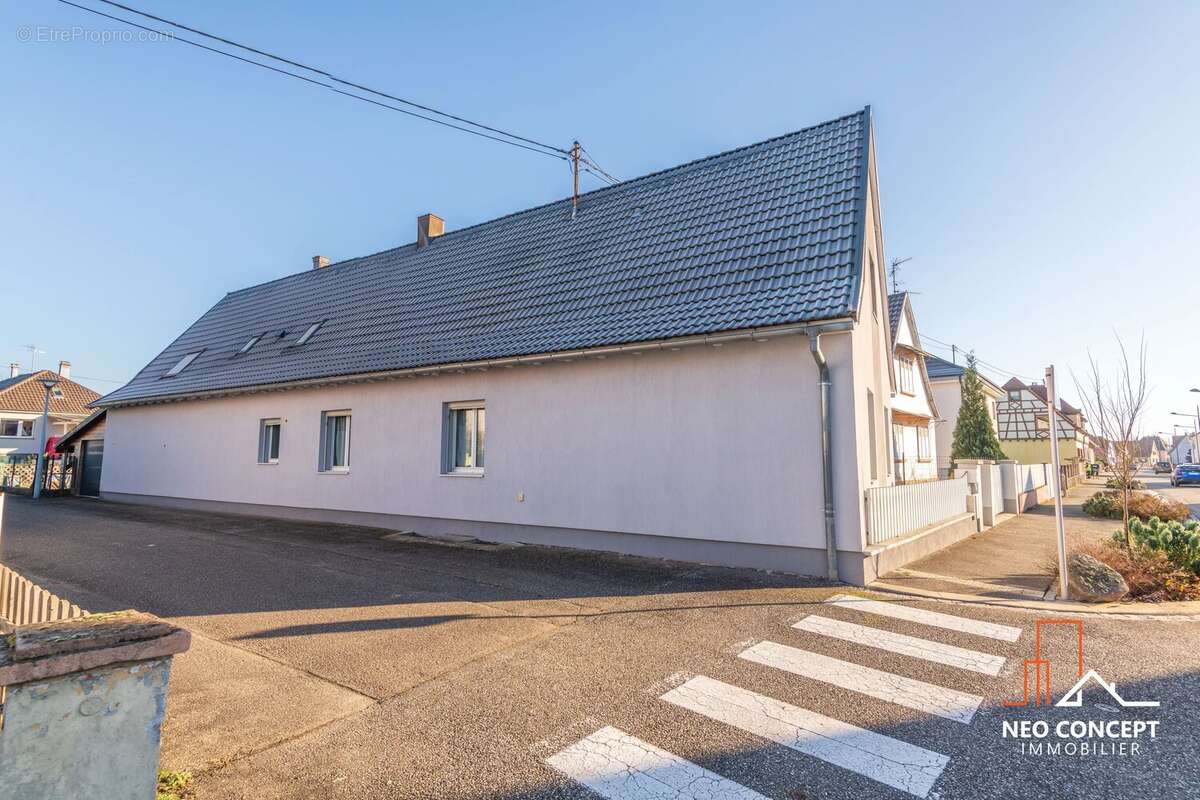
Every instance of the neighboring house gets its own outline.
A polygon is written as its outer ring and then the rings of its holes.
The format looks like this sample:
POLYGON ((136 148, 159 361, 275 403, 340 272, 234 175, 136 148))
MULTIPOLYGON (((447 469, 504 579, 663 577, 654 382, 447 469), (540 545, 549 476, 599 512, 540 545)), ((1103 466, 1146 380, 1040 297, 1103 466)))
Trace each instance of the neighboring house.
MULTIPOLYGON (((953 436, 962 402, 962 378, 966 371, 965 367, 932 355, 925 355, 924 361, 933 396, 941 415, 935 426, 937 459, 939 474, 946 475, 950 470, 953 436)), ((983 390, 986 408, 994 427, 997 419, 996 409, 998 401, 1005 396, 1004 391, 977 370, 983 390)))
POLYGON ((1195 464, 1200 456, 1200 434, 1191 434, 1187 435, 1174 435, 1173 444, 1170 454, 1169 459, 1173 465, 1186 464, 1195 464))
POLYGON ((94 411, 59 439, 55 445, 58 453, 74 453, 77 457, 75 478, 72 483, 71 489, 73 494, 95 497, 99 497, 104 453, 104 439, 107 411, 102 408, 94 411))
MULTIPOLYGON (((1024 464, 1051 463, 1050 428, 1046 388, 1042 383, 1027 384, 1014 377, 1002 386, 1005 395, 997 404, 997 421, 1002 450, 1008 457, 1024 464)), ((1058 420, 1059 456, 1062 463, 1086 463, 1092 459, 1092 448, 1083 412, 1060 398, 1058 420)))
POLYGON ((893 367, 896 377, 896 394, 892 399, 890 412, 893 470, 896 481, 902 483, 937 479, 938 449, 933 427, 939 413, 926 371, 923 352, 908 292, 898 292, 888 296, 890 327, 893 345, 893 367))
POLYGON ((1142 438, 1139 444, 1139 456, 1144 459, 1147 463, 1152 464, 1170 459, 1171 445, 1159 435, 1150 435, 1142 438))
POLYGON ((49 369, 21 374, 17 364, 10 365, 10 377, 0 381, 0 457, 36 454, 41 438, 41 425, 46 393, 42 378, 51 377, 60 381, 52 390, 49 405, 49 424, 48 437, 61 436, 90 414, 89 405, 101 396, 88 388, 70 380, 70 362, 62 361, 57 374, 49 369))
POLYGON ((101 496, 108 499, 393 527, 434 535, 450 533, 826 575, 828 509, 842 579, 862 583, 871 569, 865 546, 864 490, 890 484, 886 419, 894 391, 871 117, 867 111, 581 195, 575 216, 570 198, 443 234, 440 218, 420 217, 416 242, 333 265, 319 256, 310 270, 228 294, 121 388, 96 403, 107 412, 101 496), (831 445, 830 507, 826 507, 822 431, 831 445), (822 375, 827 375, 828 412, 822 413, 822 375))

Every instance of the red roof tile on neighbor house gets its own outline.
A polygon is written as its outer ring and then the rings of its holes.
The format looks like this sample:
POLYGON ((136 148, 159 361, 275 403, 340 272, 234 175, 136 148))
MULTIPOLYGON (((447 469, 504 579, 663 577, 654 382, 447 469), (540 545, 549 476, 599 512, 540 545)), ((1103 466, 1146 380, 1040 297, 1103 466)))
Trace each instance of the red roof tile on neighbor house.
POLYGON ((51 370, 41 370, 36 372, 23 374, 0 381, 0 411, 39 413, 43 411, 45 389, 40 380, 47 377, 57 379, 63 394, 62 398, 51 396, 49 409, 51 413, 87 416, 92 410, 86 407, 101 396, 97 393, 69 379, 63 378, 51 370))

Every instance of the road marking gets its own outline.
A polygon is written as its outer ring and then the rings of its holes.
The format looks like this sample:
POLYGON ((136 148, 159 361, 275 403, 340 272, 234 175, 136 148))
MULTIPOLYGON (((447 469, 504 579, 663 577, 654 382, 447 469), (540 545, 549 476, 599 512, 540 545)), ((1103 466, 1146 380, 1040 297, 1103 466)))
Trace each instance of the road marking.
POLYGON ((837 595, 826 599, 826 603, 867 613, 889 617, 1010 642, 1016 642, 1023 632, 1020 628, 935 612, 900 604, 879 601, 848 595, 837 595))
POLYGON ((548 765, 608 800, 767 800, 763 795, 608 725, 545 760, 548 765))
POLYGON ((943 687, 834 658, 768 641, 764 641, 744 650, 738 657, 863 694, 868 696, 969 725, 984 698, 980 696, 943 687))
POLYGON ((993 655, 893 632, 819 616, 811 615, 793 624, 793 628, 930 661, 994 676, 999 674, 1005 662, 1004 657, 993 655))
POLYGON ((659 698, 695 712, 922 798, 926 796, 949 761, 947 756, 779 701, 763 695, 702 676, 697 676, 659 698))

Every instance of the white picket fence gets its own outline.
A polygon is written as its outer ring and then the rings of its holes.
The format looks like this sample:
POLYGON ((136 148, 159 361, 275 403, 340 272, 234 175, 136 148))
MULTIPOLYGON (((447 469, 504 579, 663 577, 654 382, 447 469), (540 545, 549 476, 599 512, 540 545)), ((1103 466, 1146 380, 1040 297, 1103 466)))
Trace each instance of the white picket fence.
POLYGON ((10 568, 0 564, 0 620, 4 620, 14 626, 37 624, 87 616, 86 611, 34 583, 10 568))
POLYGON ((867 533, 868 544, 880 544, 956 516, 966 513, 969 484, 966 475, 954 479, 866 489, 867 533))

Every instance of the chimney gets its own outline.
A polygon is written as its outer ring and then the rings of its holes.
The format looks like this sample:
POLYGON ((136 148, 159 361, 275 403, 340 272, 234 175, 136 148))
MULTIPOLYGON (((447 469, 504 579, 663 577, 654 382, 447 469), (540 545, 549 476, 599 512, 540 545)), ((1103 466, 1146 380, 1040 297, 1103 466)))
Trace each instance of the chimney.
POLYGON ((313 269, 320 269, 330 265, 330 260, 328 257, 321 255, 314 255, 312 258, 313 269))
POLYGON ((444 234, 444 220, 436 215, 432 214, 425 214, 418 217, 417 224, 417 249, 427 247, 431 240, 444 234))
POLYGON ((20 374, 21 368, 19 363, 10 363, 9 367, 10 373, 10 377, 15 377, 20 374))
POLYGON ((60 360, 59 364, 58 373, 62 379, 70 379, 70 373, 71 365, 69 361, 60 360))

